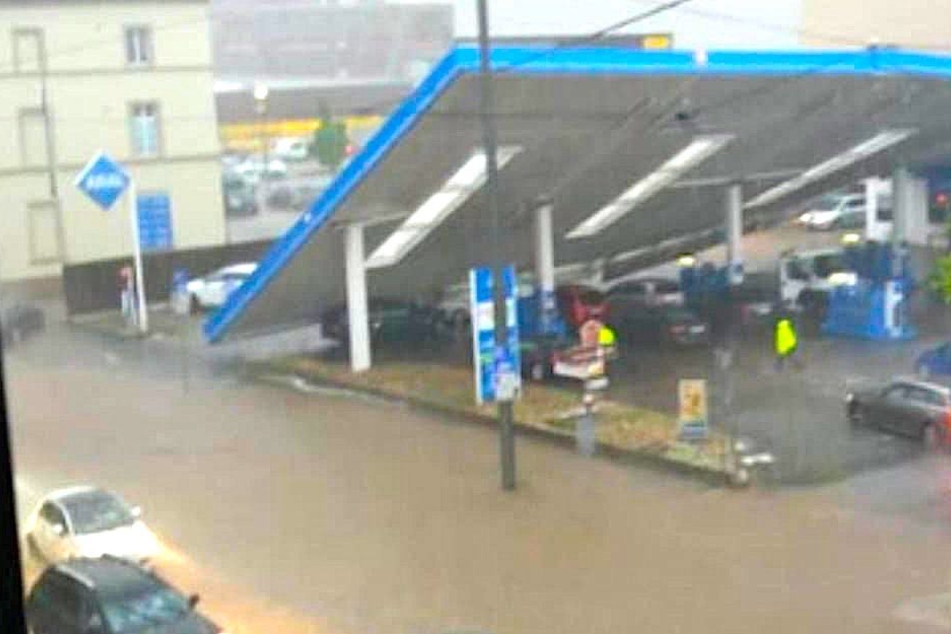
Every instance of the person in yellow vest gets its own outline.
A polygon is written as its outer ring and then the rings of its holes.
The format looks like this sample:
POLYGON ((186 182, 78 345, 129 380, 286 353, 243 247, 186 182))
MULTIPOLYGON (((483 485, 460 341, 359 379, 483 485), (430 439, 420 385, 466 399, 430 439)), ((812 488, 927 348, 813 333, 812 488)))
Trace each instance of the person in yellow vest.
POLYGON ((785 367, 787 360, 794 362, 798 367, 798 361, 796 355, 798 348, 798 335, 794 323, 788 315, 784 314, 779 317, 776 323, 774 333, 774 342, 776 358, 776 364, 777 370, 781 370, 785 367))
POLYGON ((616 348, 616 335, 613 329, 606 325, 602 325, 598 333, 598 345, 604 353, 607 360, 612 360, 616 358, 617 351, 616 348))

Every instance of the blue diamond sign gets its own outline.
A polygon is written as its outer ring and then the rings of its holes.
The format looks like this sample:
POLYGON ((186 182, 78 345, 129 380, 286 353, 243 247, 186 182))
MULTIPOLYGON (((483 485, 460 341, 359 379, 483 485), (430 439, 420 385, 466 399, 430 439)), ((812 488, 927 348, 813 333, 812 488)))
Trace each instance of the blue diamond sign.
POLYGON ((104 210, 108 211, 128 187, 130 183, 130 177, 120 165, 104 153, 100 152, 90 160, 75 180, 75 185, 104 210))

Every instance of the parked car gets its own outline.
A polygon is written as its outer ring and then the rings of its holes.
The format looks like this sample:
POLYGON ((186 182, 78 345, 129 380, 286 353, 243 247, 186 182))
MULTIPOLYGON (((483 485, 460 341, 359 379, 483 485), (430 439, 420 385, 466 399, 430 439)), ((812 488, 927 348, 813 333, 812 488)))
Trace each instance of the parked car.
POLYGON ((689 309, 679 306, 666 305, 656 306, 645 306, 634 303, 623 306, 612 306, 611 323, 616 330, 621 343, 648 342, 663 345, 700 345, 710 343, 710 328, 708 324, 689 309))
POLYGON ((239 174, 230 173, 223 175, 222 184, 226 215, 252 215, 258 213, 258 206, 255 186, 239 174))
MULTIPOLYGON (((468 280, 446 287, 442 292, 437 307, 444 315, 449 326, 458 331, 466 330, 470 325, 470 304, 471 300, 468 280)), ((535 294, 534 274, 529 272, 523 272, 518 275, 519 285, 519 301, 521 302, 535 294)))
POLYGON ((159 546, 156 538, 141 519, 141 510, 130 506, 114 493, 90 486, 82 486, 56 490, 44 497, 29 515, 25 524, 27 546, 32 554, 47 562, 57 562, 79 557, 98 557, 107 554, 143 563, 157 555, 159 546))
POLYGON ((946 377, 951 376, 951 342, 949 342, 928 350, 920 354, 915 361, 915 370, 917 375, 924 379, 928 379, 934 377, 946 377))
POLYGON ((588 320, 595 319, 606 321, 608 314, 607 303, 604 294, 600 291, 590 286, 579 284, 567 284, 556 287, 556 299, 558 310, 568 326, 577 329, 588 320))
POLYGON ((846 411, 849 421, 854 425, 867 425, 901 435, 922 439, 928 446, 948 446, 951 428, 951 389, 929 382, 909 379, 895 379, 883 387, 846 393, 846 411))
POLYGON ((186 596, 151 571, 122 559, 104 557, 79 559, 54 565, 45 570, 30 590, 25 607, 27 623, 31 634, 222 634, 222 629, 195 609, 199 599, 198 595, 186 596))
POLYGON ((249 157, 241 163, 233 167, 232 171, 238 174, 253 184, 256 184, 263 179, 272 180, 279 180, 287 177, 288 173, 288 169, 286 163, 279 159, 269 159, 266 164, 260 157, 249 157))
POLYGON ((20 342, 32 335, 45 330, 45 313, 37 306, 30 304, 15 304, 4 309, 0 323, 0 330, 2 330, 2 341, 6 347, 20 342))
POLYGON ((257 267, 257 263, 240 263, 223 267, 203 277, 190 280, 186 286, 189 297, 191 311, 194 313, 219 307, 224 304, 228 296, 253 274, 257 267))
POLYGON ((798 219, 799 223, 811 230, 827 230, 864 227, 865 223, 866 204, 864 195, 859 194, 840 196, 827 196, 821 199, 815 207, 800 215, 798 219))
MULTIPOLYGON (((389 298, 371 298, 368 303, 368 312, 371 340, 376 343, 408 343, 432 341, 440 338, 445 331, 445 318, 438 309, 411 301, 389 298)), ((343 302, 323 312, 321 322, 324 334, 341 342, 347 341, 349 337, 349 317, 347 307, 343 302)))
POLYGON ((646 305, 683 305, 685 297, 679 284, 676 280, 657 277, 646 277, 633 280, 621 281, 611 286, 608 292, 608 305, 616 298, 622 295, 631 300, 646 305))
POLYGON ((273 145, 271 153, 279 159, 289 162, 300 162, 306 160, 310 154, 310 149, 306 140, 299 138, 282 138, 276 140, 273 145))

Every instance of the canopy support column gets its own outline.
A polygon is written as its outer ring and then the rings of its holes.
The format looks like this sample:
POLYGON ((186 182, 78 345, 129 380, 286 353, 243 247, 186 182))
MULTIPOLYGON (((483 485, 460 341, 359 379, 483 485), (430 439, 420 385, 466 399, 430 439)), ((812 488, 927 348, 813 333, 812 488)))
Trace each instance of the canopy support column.
POLYGON ((743 213, 742 185, 738 183, 728 185, 725 194, 725 228, 727 247, 727 268, 729 285, 738 285, 743 282, 744 268, 742 253, 743 213))
POLYGON ((547 333, 552 330, 556 316, 555 287, 554 246, 552 218, 552 204, 549 200, 538 204, 535 210, 535 263, 537 284, 540 332, 547 333))
POLYGON ((367 289, 364 246, 364 228, 362 224, 352 224, 345 228, 345 252, 346 288, 351 369, 355 373, 366 371, 371 367, 371 352, 369 327, 367 289))

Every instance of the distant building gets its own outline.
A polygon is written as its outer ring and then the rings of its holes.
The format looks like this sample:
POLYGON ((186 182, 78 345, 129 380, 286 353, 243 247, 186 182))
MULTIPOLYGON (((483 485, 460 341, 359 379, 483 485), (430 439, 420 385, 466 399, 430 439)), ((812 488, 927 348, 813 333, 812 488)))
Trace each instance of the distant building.
POLYGON ((947 4, 925 0, 905 0, 899 3, 883 0, 802 0, 801 42, 804 46, 823 48, 849 48, 866 46, 872 44, 896 46, 900 48, 948 51, 951 47, 951 23, 946 16, 947 4))
POLYGON ((453 39, 453 7, 447 3, 400 5, 380 1, 250 0, 213 0, 212 5, 214 59, 218 110, 222 123, 246 123, 256 118, 252 92, 255 82, 269 85, 268 119, 274 120, 312 119, 322 101, 335 113, 352 115, 384 113, 401 100, 451 46, 453 39))
POLYGON ((142 195, 167 196, 171 206, 169 248, 222 244, 225 240, 216 116, 214 106, 207 2, 152 0, 74 0, 67 2, 0 0, 0 50, 7 51, 0 72, 0 92, 3 96, 0 127, 0 183, 5 213, 0 227, 0 275, 4 281, 59 276, 63 263, 78 263, 131 255, 132 245, 130 222, 124 199, 109 213, 101 211, 72 185, 77 174, 94 153, 103 149, 128 168, 142 195), (44 110, 44 83, 47 97, 44 110))

